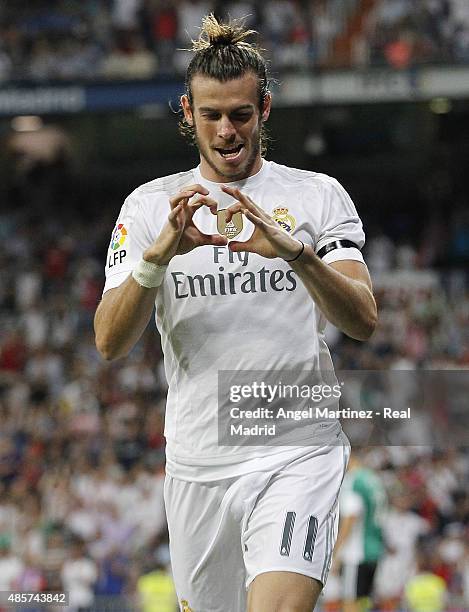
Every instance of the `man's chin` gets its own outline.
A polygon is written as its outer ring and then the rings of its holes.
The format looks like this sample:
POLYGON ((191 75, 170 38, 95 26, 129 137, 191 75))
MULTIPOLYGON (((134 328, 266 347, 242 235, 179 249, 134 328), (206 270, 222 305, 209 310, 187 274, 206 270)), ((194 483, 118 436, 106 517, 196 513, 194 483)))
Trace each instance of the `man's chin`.
POLYGON ((221 176, 226 179, 233 181, 240 180, 246 178, 250 173, 256 160, 246 159, 235 165, 218 161, 210 164, 215 171, 221 176))
POLYGON ((218 173, 225 178, 234 181, 238 179, 245 178, 246 170, 243 166, 239 168, 222 169, 218 168, 217 171, 218 173))

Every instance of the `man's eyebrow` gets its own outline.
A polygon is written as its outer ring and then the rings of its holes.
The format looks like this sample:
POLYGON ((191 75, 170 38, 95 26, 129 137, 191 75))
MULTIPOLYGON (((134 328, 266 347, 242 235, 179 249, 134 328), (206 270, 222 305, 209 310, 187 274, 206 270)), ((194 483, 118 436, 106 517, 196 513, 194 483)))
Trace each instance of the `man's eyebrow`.
MULTIPOLYGON (((253 104, 246 104, 235 108, 230 111, 231 113, 236 112, 243 110, 251 110, 255 107, 254 106, 253 104)), ((219 109, 217 109, 210 107, 201 107, 197 110, 199 110, 199 112, 219 112, 219 109)))

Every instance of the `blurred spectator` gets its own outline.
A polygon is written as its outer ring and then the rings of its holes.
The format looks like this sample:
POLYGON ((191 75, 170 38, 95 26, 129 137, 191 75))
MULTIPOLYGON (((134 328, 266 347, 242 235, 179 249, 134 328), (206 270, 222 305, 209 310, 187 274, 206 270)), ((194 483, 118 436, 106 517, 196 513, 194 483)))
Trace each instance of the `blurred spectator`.
POLYGON ((126 31, 135 31, 138 23, 138 12, 142 4, 142 0, 114 0, 112 3, 111 18, 112 24, 117 30, 126 31))
POLYGON ((222 18, 242 19, 247 25, 261 31, 261 41, 271 58, 274 70, 361 66, 386 64, 392 68, 403 69, 425 62, 469 62, 469 20, 466 0, 378 0, 373 3, 361 3, 356 0, 310 0, 306 2, 295 0, 233 0, 229 3, 212 0, 99 0, 77 4, 59 0, 52 4, 38 0, 35 4, 22 3, 5 8, 0 24, 0 83, 10 78, 41 80, 61 79, 72 80, 88 80, 96 78, 136 79, 151 78, 157 74, 173 74, 174 69, 182 75, 190 55, 175 50, 188 47, 191 39, 196 38, 202 17, 212 11, 222 18), (342 54, 341 49, 348 40, 352 49, 351 54, 342 54))
POLYGON ((11 545, 9 536, 3 533, 0 537, 0 590, 4 591, 15 590, 16 584, 19 580, 24 568, 23 563, 20 558, 11 551, 11 545))
POLYGON ((8 54, 5 50, 0 48, 0 82, 7 81, 11 77, 12 71, 12 61, 8 54))
POLYGON ((181 0, 178 4, 178 39, 180 44, 184 47, 190 46, 190 41, 197 38, 199 33, 201 24, 203 17, 210 13, 213 9, 213 3, 209 0, 181 0))
POLYGON ((398 609, 408 577, 413 575, 416 571, 416 557, 415 553, 419 540, 430 531, 430 526, 425 520, 412 510, 414 500, 410 491, 402 489, 393 494, 391 498, 391 506, 384 519, 383 526, 384 538, 386 546, 386 553, 378 569, 376 577, 376 596, 381 605, 381 609, 387 610, 392 609, 398 609))
POLYGON ((165 569, 157 566, 156 568, 146 572, 138 579, 137 586, 137 590, 141 604, 141 608, 142 612, 174 612, 177 602, 176 595, 171 577, 165 569))
POLYGON ((68 592, 69 596, 69 608, 71 612, 91 612, 94 599, 94 589, 98 576, 98 569, 96 563, 85 554, 85 550, 83 542, 77 539, 72 543, 71 548, 70 555, 65 561, 62 567, 61 576, 64 590, 68 592))
POLYGON ((444 580, 432 572, 431 567, 431 560, 427 555, 429 554, 422 551, 419 556, 417 574, 408 580, 405 589, 405 601, 410 612, 442 612, 446 609, 447 589, 446 584, 444 580))
POLYGON ((138 79, 147 79, 152 77, 156 71, 157 63, 156 57, 152 52, 145 48, 143 40, 140 36, 133 35, 125 49, 118 45, 103 59, 101 66, 101 73, 105 78, 138 79))
POLYGON ((151 16, 151 41, 150 46, 156 53, 160 72, 171 74, 174 69, 174 56, 176 52, 179 23, 179 13, 174 3, 169 0, 162 0, 151 16))
POLYGON ((373 595, 376 570, 384 552, 383 522, 386 518, 387 506, 386 492, 380 474, 372 469, 369 460, 358 450, 354 450, 351 455, 339 498, 340 518, 338 533, 331 571, 334 576, 340 572, 340 589, 337 597, 342 600, 343 608, 349 612, 357 612, 373 595))

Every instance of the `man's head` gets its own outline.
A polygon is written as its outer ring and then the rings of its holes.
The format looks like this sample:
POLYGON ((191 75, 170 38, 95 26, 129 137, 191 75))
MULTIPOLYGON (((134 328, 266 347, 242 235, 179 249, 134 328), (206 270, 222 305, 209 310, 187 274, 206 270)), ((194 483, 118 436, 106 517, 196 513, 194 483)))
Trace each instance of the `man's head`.
POLYGON ((221 182, 238 180, 254 174, 260 169, 262 148, 264 144, 264 123, 270 114, 271 98, 268 86, 266 63, 256 48, 245 40, 252 33, 235 24, 221 24, 210 14, 203 21, 200 37, 193 45, 194 56, 188 67, 186 75, 186 93, 180 98, 185 117, 180 129, 199 147, 203 174, 208 179, 221 182))

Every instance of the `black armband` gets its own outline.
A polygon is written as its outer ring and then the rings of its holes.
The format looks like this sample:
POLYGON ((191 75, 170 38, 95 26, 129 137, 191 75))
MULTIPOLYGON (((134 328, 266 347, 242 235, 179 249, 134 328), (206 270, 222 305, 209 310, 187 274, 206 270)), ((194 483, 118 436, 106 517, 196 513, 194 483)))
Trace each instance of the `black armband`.
POLYGON ((352 241, 348 240, 336 240, 326 245, 320 249, 317 253, 318 257, 322 258, 331 251, 342 248, 355 248, 360 250, 357 244, 352 241))

